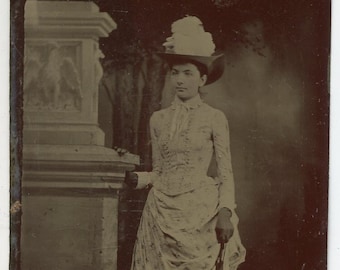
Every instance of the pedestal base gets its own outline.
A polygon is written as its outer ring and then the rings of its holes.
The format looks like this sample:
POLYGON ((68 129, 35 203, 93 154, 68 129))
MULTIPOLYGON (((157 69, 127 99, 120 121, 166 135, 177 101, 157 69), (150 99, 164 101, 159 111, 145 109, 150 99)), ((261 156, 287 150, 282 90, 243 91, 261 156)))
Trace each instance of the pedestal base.
POLYGON ((90 145, 25 145, 23 165, 22 228, 21 246, 22 254, 22 269, 27 270, 45 269, 54 270, 60 269, 67 270, 117 270, 118 230, 118 194, 123 185, 125 171, 134 169, 135 164, 138 164, 138 157, 128 153, 121 158, 114 150, 100 146, 90 145))
POLYGON ((117 254, 118 247, 117 236, 118 226, 117 220, 118 198, 115 191, 105 194, 100 195, 95 192, 89 192, 89 194, 73 192, 73 193, 43 192, 38 192, 38 194, 31 190, 23 195, 22 200, 23 209, 22 236, 21 244, 22 250, 21 260, 22 262, 21 269, 26 270, 46 269, 53 270, 61 269, 66 270, 116 270, 117 254))

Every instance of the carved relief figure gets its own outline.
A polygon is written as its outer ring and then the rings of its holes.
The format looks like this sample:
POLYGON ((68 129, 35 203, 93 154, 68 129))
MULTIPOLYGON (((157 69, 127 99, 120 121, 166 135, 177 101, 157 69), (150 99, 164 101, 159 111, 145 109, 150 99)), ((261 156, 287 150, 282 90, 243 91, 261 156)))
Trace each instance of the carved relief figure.
POLYGON ((63 54, 59 45, 55 42, 50 42, 43 46, 28 47, 26 51, 26 57, 24 65, 24 106, 37 110, 79 110, 81 104, 82 94, 80 78, 77 68, 72 58, 63 54))
POLYGON ((98 45, 96 42, 94 50, 95 54, 95 65, 94 69, 95 79, 95 85, 99 85, 99 83, 103 75, 103 69, 101 63, 101 58, 102 60, 105 56, 101 50, 100 50, 98 45))

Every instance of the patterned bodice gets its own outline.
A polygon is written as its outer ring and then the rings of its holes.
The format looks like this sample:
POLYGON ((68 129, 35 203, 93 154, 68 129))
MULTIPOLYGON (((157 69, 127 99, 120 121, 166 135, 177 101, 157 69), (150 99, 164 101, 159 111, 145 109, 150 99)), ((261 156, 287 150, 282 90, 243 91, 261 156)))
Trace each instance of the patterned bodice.
POLYGON ((152 142, 153 166, 153 174, 152 181, 155 188, 169 195, 177 195, 207 185, 215 185, 220 182, 220 204, 232 209, 234 206, 234 185, 231 164, 229 145, 229 138, 228 125, 225 116, 221 111, 217 110, 202 102, 199 96, 189 103, 181 104, 178 100, 169 107, 154 113, 151 118, 150 123, 150 127, 152 142), (213 154, 216 156, 217 166, 218 181, 206 176, 213 154), (186 106, 179 108, 178 106, 186 106))

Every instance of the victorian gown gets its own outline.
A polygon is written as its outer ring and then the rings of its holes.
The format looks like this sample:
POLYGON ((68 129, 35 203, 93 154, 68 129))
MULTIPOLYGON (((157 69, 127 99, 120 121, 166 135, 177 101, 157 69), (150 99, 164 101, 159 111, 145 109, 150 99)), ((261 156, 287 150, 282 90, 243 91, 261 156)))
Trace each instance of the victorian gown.
POLYGON ((233 223, 235 230, 225 249, 224 270, 234 270, 244 260, 245 250, 241 243, 237 227, 238 219, 235 213, 234 186, 229 144, 229 137, 228 124, 224 114, 220 111, 211 107, 202 101, 198 95, 184 103, 177 97, 170 107, 154 112, 150 120, 150 128, 152 147, 153 170, 150 172, 152 187, 149 192, 140 223, 134 248, 131 270, 214 270, 216 260, 220 250, 220 245, 217 241, 215 230, 217 219, 217 214, 220 208, 226 207, 232 210, 231 222, 233 223), (207 176, 207 171, 214 154, 217 166, 217 177, 214 178, 207 176))

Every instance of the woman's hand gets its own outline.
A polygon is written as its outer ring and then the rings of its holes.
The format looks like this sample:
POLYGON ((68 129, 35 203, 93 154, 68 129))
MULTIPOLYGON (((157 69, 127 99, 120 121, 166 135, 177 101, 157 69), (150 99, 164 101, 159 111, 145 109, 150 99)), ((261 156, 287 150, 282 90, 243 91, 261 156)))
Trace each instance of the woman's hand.
POLYGON ((124 182, 131 188, 135 189, 138 183, 138 175, 136 173, 128 171, 126 171, 125 174, 125 178, 124 182))
POLYGON ((221 243, 227 243, 232 236, 234 231, 234 227, 230 220, 231 215, 232 215, 231 211, 227 208, 221 208, 218 214, 217 224, 215 229, 218 242, 221 243))

